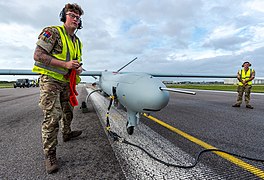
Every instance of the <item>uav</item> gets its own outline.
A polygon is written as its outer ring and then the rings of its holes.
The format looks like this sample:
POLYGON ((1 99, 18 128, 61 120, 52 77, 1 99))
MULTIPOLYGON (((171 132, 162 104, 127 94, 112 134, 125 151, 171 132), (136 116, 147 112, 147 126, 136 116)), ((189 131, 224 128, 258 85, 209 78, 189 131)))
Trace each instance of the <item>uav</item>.
MULTIPOLYGON (((91 76, 95 77, 98 76, 99 80, 96 84, 98 85, 98 89, 94 90, 87 96, 86 101, 93 92, 99 91, 103 92, 105 95, 113 97, 115 104, 120 104, 126 109, 127 113, 127 122, 126 126, 128 134, 132 135, 134 131, 134 127, 139 123, 139 113, 145 113, 149 114, 153 112, 159 111, 167 105, 169 101, 169 91, 180 93, 190 94, 194 95, 195 92, 179 90, 166 87, 162 82, 162 81, 154 77, 179 77, 202 78, 236 78, 236 76, 214 75, 195 75, 173 74, 150 73, 136 72, 121 72, 121 70, 138 58, 136 58, 131 61, 116 71, 83 71, 79 76, 91 76)), ((4 69, 0 69, 0 75, 38 75, 28 70, 20 70, 4 69)))

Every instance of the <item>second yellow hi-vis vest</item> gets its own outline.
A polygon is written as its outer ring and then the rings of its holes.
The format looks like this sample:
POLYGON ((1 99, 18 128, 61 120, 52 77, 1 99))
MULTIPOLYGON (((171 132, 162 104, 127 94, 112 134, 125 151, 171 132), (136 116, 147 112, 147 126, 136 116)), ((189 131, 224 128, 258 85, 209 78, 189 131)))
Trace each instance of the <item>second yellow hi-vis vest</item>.
MULTIPOLYGON (((253 71, 254 73, 254 70, 249 68, 247 72, 246 73, 244 69, 241 69, 240 72, 240 76, 242 80, 247 80, 251 77, 252 73, 253 71)), ((252 81, 248 81, 247 83, 248 85, 252 85, 252 81)), ((243 83, 241 82, 238 83, 240 84, 238 85, 243 86, 243 83)))
MULTIPOLYGON (((77 37, 75 42, 73 42, 67 34, 64 26, 52 26, 56 28, 57 28, 58 31, 60 35, 62 43, 62 53, 60 54, 52 54, 52 56, 59 60, 63 61, 78 60, 79 62, 83 61, 81 60, 82 50, 82 44, 78 38, 77 37)), ((34 72, 47 75, 64 82, 69 82, 69 77, 67 80, 65 77, 69 71, 69 70, 65 68, 48 65, 46 65, 40 62, 36 61, 35 60, 35 64, 32 70, 32 72, 34 72)), ((76 84, 78 84, 81 80, 79 76, 77 74, 76 79, 76 84)))

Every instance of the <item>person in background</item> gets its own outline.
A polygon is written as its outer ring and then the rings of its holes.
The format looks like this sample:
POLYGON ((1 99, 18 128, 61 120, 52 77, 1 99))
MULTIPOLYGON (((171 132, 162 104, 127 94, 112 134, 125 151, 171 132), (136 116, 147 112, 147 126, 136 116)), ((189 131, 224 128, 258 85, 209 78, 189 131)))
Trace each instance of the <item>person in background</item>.
POLYGON ((242 69, 238 71, 237 76, 237 78, 239 82, 237 89, 238 94, 236 103, 233 105, 231 106, 236 107, 240 107, 240 106, 242 103, 243 94, 245 93, 245 98, 246 108, 253 109, 253 106, 250 105, 250 96, 252 85, 252 81, 255 77, 255 73, 254 69, 251 69, 250 66, 251 66, 250 62, 247 61, 243 63, 242 67, 243 67, 242 69))
POLYGON ((42 123, 42 139, 46 169, 47 173, 53 173, 58 171, 58 164, 56 156, 56 146, 58 142, 57 138, 59 129, 59 124, 60 122, 63 141, 65 142, 81 135, 83 131, 71 131, 71 124, 73 117, 73 107, 70 103, 70 81, 69 77, 72 72, 75 72, 73 76, 76 83, 74 86, 80 82, 79 74, 82 72, 81 62, 82 50, 82 43, 76 35, 77 30, 82 28, 81 16, 84 12, 78 4, 73 4, 67 3, 60 13, 60 19, 64 24, 61 26, 53 26, 44 28, 40 35, 38 37, 37 45, 34 54, 35 63, 32 71, 41 74, 40 79, 40 96, 39 105, 43 111, 44 115, 44 119, 42 123))

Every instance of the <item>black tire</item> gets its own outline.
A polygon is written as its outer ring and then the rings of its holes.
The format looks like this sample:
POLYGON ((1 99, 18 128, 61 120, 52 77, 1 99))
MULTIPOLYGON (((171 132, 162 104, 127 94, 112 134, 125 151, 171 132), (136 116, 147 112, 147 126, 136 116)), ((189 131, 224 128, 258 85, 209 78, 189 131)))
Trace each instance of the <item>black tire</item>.
MULTIPOLYGON (((134 126, 129 126, 131 127, 127 127, 127 133, 130 135, 132 135, 134 131, 134 126)), ((128 126, 128 121, 127 124, 128 126)))
POLYGON ((89 113, 88 108, 85 101, 83 101, 81 107, 80 108, 82 111, 82 113, 88 113, 88 111, 89 113))

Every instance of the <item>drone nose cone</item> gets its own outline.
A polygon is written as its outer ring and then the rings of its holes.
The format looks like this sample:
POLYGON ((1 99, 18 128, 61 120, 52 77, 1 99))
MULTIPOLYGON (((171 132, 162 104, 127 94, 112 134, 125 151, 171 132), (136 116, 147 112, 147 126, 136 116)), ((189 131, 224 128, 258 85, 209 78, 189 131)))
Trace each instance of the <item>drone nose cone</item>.
POLYGON ((147 112, 158 111, 165 107, 168 103, 169 99, 169 94, 167 91, 163 91, 159 88, 161 87, 165 87, 165 86, 160 80, 153 78, 152 77, 148 75, 143 75, 145 76, 142 76, 132 83, 119 83, 119 84, 117 88, 117 94, 120 101, 124 106, 131 110, 138 112, 147 112))
POLYGON ((149 86, 145 87, 143 92, 141 93, 145 96, 141 98, 143 99, 142 103, 142 108, 144 112, 154 111, 158 111, 165 107, 168 103, 169 99, 169 93, 166 91, 164 91, 160 90, 160 87, 164 87, 164 85, 158 81, 158 82, 152 83, 152 85, 147 85, 149 86))

